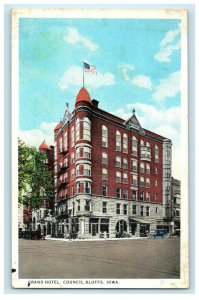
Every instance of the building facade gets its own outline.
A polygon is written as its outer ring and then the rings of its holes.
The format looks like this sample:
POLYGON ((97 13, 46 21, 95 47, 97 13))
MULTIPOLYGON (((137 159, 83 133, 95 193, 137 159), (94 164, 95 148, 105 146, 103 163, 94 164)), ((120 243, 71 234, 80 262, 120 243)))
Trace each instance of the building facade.
POLYGON ((55 197, 55 216, 54 235, 58 237, 66 237, 75 236, 79 238, 104 237, 111 238, 125 236, 144 236, 157 230, 165 229, 170 232, 171 204, 171 155, 172 145, 170 140, 141 127, 133 109, 132 115, 128 120, 124 120, 105 111, 101 110, 98 106, 99 102, 91 98, 87 90, 83 86, 77 94, 74 111, 70 114, 67 107, 63 120, 58 123, 54 131, 55 142, 54 173, 55 197))
POLYGON ((180 236, 180 227, 181 229, 180 222, 180 214, 181 208, 180 210, 181 204, 181 184, 180 180, 178 180, 172 177, 172 214, 173 230, 173 234, 180 236))

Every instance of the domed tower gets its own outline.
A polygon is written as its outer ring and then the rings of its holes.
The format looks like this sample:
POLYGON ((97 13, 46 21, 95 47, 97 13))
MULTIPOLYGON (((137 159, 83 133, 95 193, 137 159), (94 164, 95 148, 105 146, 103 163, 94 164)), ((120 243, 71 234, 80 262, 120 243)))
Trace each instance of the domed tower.
MULTIPOLYGON (((82 194, 91 195, 91 185, 92 181, 91 174, 91 147, 92 149, 91 140, 91 123, 90 112, 92 108, 92 102, 89 93, 84 86, 82 87, 77 95, 76 99, 75 108, 75 129, 76 137, 75 141, 76 159, 75 163, 76 167, 76 194, 82 194)), ((88 196, 87 198, 87 203, 82 203, 82 210, 89 210, 88 196)))

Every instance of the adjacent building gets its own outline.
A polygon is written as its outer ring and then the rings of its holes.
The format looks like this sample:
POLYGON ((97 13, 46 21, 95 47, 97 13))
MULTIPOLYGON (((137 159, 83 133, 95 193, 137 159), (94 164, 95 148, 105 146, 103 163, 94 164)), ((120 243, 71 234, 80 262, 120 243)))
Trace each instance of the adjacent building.
POLYGON ((180 216, 181 198, 181 184, 180 180, 178 180, 172 177, 172 214, 173 230, 173 234, 178 235, 179 237, 180 233, 180 227, 181 229, 180 222, 180 216))
POLYGON ((171 140, 148 130, 142 127, 133 109, 132 115, 128 120, 124 120, 99 108, 99 101, 91 98, 86 88, 82 87, 77 95, 73 112, 69 112, 67 107, 62 121, 57 124, 54 131, 55 144, 54 155, 55 216, 55 221, 52 225, 54 237, 66 237, 75 236, 79 238, 102 237, 141 236, 163 229, 170 233, 171 229, 171 159, 172 144, 171 140))

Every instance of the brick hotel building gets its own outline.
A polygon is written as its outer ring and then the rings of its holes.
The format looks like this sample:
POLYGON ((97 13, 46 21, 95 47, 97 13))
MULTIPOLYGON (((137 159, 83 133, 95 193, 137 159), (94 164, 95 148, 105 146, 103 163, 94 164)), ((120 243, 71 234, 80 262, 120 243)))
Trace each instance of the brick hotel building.
POLYGON ((70 115, 67 107, 63 120, 58 123, 54 130, 55 146, 54 153, 55 215, 55 222, 53 230, 55 236, 68 238, 73 232, 79 238, 112 237, 129 235, 130 236, 141 236, 159 229, 170 231, 171 203, 171 140, 141 127, 133 109, 132 115, 128 120, 124 120, 105 111, 101 110, 98 106, 99 102, 91 98, 86 88, 82 87, 77 95, 74 110, 70 115))

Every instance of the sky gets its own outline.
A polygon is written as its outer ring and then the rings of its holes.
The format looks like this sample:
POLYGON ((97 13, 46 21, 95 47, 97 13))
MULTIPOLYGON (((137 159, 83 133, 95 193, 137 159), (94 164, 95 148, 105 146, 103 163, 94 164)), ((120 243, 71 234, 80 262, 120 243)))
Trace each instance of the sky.
POLYGON ((91 74, 85 73, 85 86, 88 90, 92 98, 100 101, 99 107, 124 119, 130 118, 132 111, 135 107, 136 115, 142 127, 171 139, 173 144, 173 157, 172 175, 180 180, 179 162, 180 146, 180 111, 181 103, 180 86, 181 52, 180 20, 170 19, 73 19, 21 18, 19 26, 19 136, 29 144, 38 147, 44 139, 48 144, 53 144, 53 129, 63 116, 68 101, 69 105, 69 110, 73 110, 77 94, 83 83, 83 60, 96 68, 98 74, 91 74))

